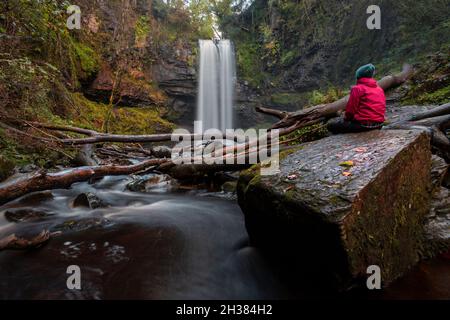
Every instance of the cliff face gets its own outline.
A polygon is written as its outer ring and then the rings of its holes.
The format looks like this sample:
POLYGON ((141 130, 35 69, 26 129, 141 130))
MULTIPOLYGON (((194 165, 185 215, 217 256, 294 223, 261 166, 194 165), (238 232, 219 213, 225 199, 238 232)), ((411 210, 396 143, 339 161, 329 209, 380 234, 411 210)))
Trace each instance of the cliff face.
MULTIPOLYGON (((198 38, 210 38, 210 21, 203 16, 198 8, 188 7, 182 2, 172 2, 168 4, 161 0, 75 0, 71 3, 79 6, 81 10, 81 29, 70 30, 66 24, 69 15, 66 11, 69 2, 61 0, 42 1, 16 0, 0 1, 0 121, 6 121, 10 118, 66 124, 123 134, 140 134, 162 132, 170 132, 174 127, 173 123, 191 125, 194 117, 196 85, 195 78, 196 49, 198 38)), ((66 165, 72 154, 48 149, 45 145, 30 141, 21 136, 17 137, 0 128, 0 160, 17 165, 35 164, 50 167, 64 159, 66 165)))
POLYGON ((450 29, 449 0, 432 0, 424 2, 409 0, 383 0, 376 3, 381 8, 381 30, 368 30, 366 22, 371 14, 367 14, 367 8, 374 3, 370 1, 290 0, 255 0, 251 6, 242 13, 231 16, 221 16, 222 27, 230 38, 235 39, 237 50, 241 77, 254 87, 276 90, 305 92, 327 86, 331 83, 338 85, 348 85, 353 81, 354 71, 359 65, 371 62, 379 67, 379 76, 400 67, 402 62, 417 60, 427 53, 447 48, 450 43, 450 29))
POLYGON ((195 57, 193 49, 196 44, 196 30, 193 29, 185 12, 178 10, 168 10, 161 1, 143 0, 109 1, 92 1, 80 0, 75 2, 79 4, 82 10, 86 37, 94 43, 102 56, 102 61, 97 75, 91 82, 85 83, 86 94, 93 99, 107 101, 111 96, 112 90, 117 90, 117 96, 121 98, 119 103, 128 106, 144 106, 153 105, 166 108, 172 118, 182 122, 188 122, 193 120, 195 95, 196 90, 194 65, 195 57))

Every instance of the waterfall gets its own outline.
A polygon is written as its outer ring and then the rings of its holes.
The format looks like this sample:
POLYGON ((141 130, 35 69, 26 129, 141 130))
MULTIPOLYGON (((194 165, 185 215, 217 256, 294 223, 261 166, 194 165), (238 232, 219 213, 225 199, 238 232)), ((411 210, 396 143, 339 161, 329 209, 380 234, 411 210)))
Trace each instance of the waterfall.
POLYGON ((233 108, 235 85, 236 78, 234 52, 232 44, 229 40, 222 40, 217 43, 211 40, 200 40, 199 76, 198 89, 197 112, 197 120, 203 121, 203 130, 214 128, 220 129, 223 133, 227 129, 233 129, 233 108))

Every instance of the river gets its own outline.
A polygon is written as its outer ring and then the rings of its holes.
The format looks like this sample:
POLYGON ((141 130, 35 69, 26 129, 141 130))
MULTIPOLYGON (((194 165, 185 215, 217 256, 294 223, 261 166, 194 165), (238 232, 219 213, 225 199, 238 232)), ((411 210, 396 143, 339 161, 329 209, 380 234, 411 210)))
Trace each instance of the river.
MULTIPOLYGON (((291 273, 285 271, 286 261, 273 261, 256 248, 249 246, 243 216, 236 201, 221 198, 214 194, 194 192, 167 192, 159 189, 151 193, 142 193, 126 191, 125 185, 130 182, 130 177, 108 177, 94 183, 76 183, 68 190, 55 190, 24 197, 0 207, 0 238, 13 233, 25 236, 36 235, 44 229, 59 233, 41 248, 25 251, 0 251, 0 299, 296 299, 337 295, 314 287, 315 279, 319 279, 320 275, 306 275, 307 283, 292 281, 291 273), (108 207, 93 209, 72 206, 73 201, 80 193, 92 192, 106 203, 108 207), (82 290, 68 290, 66 284, 68 276, 66 272, 68 265, 78 265, 81 270, 82 290), (36 218, 21 222, 12 222, 4 217, 31 213, 36 218)), ((391 299, 414 298, 450 298, 450 270, 448 260, 442 258, 423 262, 407 275, 388 288, 379 292, 368 292, 360 289, 339 296, 348 298, 391 299)))

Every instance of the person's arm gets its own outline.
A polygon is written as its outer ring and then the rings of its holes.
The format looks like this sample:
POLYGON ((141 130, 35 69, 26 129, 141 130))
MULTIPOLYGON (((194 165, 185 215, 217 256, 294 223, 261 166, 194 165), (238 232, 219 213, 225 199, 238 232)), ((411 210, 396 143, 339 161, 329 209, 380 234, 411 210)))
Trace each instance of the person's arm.
POLYGON ((347 103, 345 111, 345 119, 348 120, 352 120, 359 107, 360 98, 361 94, 360 90, 357 86, 353 86, 355 87, 352 87, 348 103, 347 103))

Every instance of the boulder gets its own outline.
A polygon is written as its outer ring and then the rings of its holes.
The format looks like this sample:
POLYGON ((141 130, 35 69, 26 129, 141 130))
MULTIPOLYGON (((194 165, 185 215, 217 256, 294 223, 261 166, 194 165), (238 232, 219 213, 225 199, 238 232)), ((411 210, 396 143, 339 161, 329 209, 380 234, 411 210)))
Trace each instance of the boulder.
POLYGON ((88 192, 80 194, 74 199, 72 205, 75 208, 80 207, 84 207, 92 209, 103 208, 108 206, 105 202, 96 195, 92 193, 88 192))
POLYGON ((153 156, 157 158, 165 158, 170 159, 172 155, 172 149, 166 146, 156 146, 151 149, 151 151, 153 156))
POLYGON ((126 188, 131 191, 136 192, 168 192, 176 190, 178 186, 178 183, 168 175, 164 174, 148 174, 150 175, 138 176, 133 176, 133 180, 127 184, 126 188))
POLYGON ((410 130, 383 130, 357 134, 335 135, 280 154, 280 172, 273 176, 261 176, 257 165, 241 174, 238 185, 238 201, 245 215, 247 229, 253 244, 264 248, 269 252, 282 252, 288 256, 293 265, 331 275, 334 284, 343 289, 358 279, 367 278, 367 268, 371 265, 379 265, 384 286, 404 273, 419 260, 425 236, 423 222, 430 209, 431 184, 430 180, 431 156, 429 137, 426 133, 410 130))

